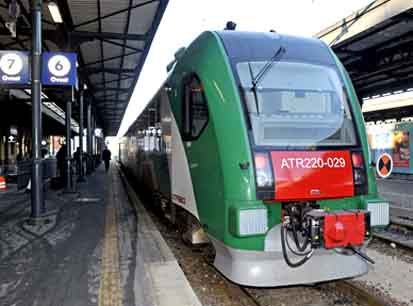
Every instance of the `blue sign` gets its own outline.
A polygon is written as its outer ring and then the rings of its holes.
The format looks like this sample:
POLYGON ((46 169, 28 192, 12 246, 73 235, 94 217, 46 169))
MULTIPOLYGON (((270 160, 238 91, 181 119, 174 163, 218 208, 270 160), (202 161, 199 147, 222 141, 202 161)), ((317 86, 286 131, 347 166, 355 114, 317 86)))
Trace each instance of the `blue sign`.
POLYGON ((45 52, 43 54, 42 81, 43 85, 64 86, 77 86, 77 69, 76 67, 77 57, 76 53, 52 52, 45 52))
POLYGON ((0 84, 29 84, 30 77, 29 74, 29 53, 24 51, 0 51, 0 84))

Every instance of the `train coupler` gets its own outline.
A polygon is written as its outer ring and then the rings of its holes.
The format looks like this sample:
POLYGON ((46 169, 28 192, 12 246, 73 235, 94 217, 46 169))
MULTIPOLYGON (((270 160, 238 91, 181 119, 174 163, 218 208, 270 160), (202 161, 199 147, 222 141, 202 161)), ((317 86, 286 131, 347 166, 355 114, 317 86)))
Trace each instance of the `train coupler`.
POLYGON ((360 210, 346 210, 331 212, 327 212, 323 210, 318 209, 307 212, 306 217, 308 223, 310 239, 312 247, 317 248, 324 247, 325 249, 342 248, 352 248, 362 246, 371 235, 370 228, 370 214, 368 211, 360 210))

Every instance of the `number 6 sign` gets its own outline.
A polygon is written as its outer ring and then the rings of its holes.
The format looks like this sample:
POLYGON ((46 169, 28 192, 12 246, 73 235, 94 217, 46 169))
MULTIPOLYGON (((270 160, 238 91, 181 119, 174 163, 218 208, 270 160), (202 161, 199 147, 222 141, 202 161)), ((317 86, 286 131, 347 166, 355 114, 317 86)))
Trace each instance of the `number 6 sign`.
POLYGON ((76 53, 50 52, 44 52, 43 55, 42 83, 45 85, 64 86, 76 86, 77 81, 76 60, 76 53))

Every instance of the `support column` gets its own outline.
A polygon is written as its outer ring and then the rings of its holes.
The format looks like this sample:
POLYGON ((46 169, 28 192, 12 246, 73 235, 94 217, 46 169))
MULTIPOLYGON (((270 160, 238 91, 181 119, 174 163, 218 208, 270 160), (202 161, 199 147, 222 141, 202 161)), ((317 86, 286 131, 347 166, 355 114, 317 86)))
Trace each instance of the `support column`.
POLYGON ((92 149, 94 158, 93 159, 93 170, 95 170, 97 165, 96 154, 97 154, 96 147, 96 138, 95 134, 96 124, 95 114, 93 112, 92 115, 92 149))
POLYGON ((87 106, 87 152, 89 159, 88 157, 87 168, 87 174, 90 175, 93 171, 92 154, 93 156, 92 139, 92 108, 91 101, 88 101, 87 106))
POLYGON ((41 68, 42 46, 42 0, 32 0, 32 57, 32 84, 31 88, 32 100, 32 153, 33 157, 31 181, 31 218, 36 219, 45 214, 46 210, 43 191, 43 174, 41 152, 42 128, 41 123, 42 109, 42 101, 41 92, 42 88, 41 81, 41 68))
MULTIPOLYGON (((65 118, 66 124, 66 159, 65 157, 66 163, 66 171, 65 188, 65 192, 72 192, 73 190, 72 172, 71 169, 71 127, 72 105, 72 98, 71 98, 67 100, 66 105, 66 114, 65 118)), ((72 87, 72 97, 73 97, 73 91, 74 89, 72 87)))
POLYGON ((94 114, 93 113, 93 118, 92 122, 93 122, 92 126, 93 134, 92 132, 93 142, 93 150, 95 157, 97 153, 97 138, 95 134, 96 126, 96 117, 95 119, 96 115, 94 114))
POLYGON ((84 162, 83 149, 83 141, 84 121, 84 86, 83 82, 80 82, 79 103, 79 145, 80 149, 79 158, 80 170, 79 175, 77 181, 80 182, 85 182, 84 174, 83 160, 84 162))

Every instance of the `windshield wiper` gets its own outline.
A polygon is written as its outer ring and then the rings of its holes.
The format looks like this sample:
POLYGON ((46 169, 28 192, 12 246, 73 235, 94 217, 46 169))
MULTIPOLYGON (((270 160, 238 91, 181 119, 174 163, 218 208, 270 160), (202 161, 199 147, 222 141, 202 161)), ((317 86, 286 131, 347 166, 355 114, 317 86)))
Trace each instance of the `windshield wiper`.
POLYGON ((264 66, 253 79, 252 82, 254 92, 255 91, 257 87, 258 84, 265 74, 268 72, 275 62, 279 61, 282 57, 286 50, 285 49, 283 46, 280 46, 276 53, 268 60, 264 66))
MULTIPOLYGON (((274 55, 266 62, 264 66, 252 80, 252 90, 254 95, 256 106, 257 114, 259 114, 260 113, 258 100, 257 87, 258 84, 264 75, 268 72, 275 62, 280 60, 285 52, 285 48, 281 45, 274 55)), ((253 73, 251 65, 249 63, 249 67, 251 75, 253 76, 253 73)))

